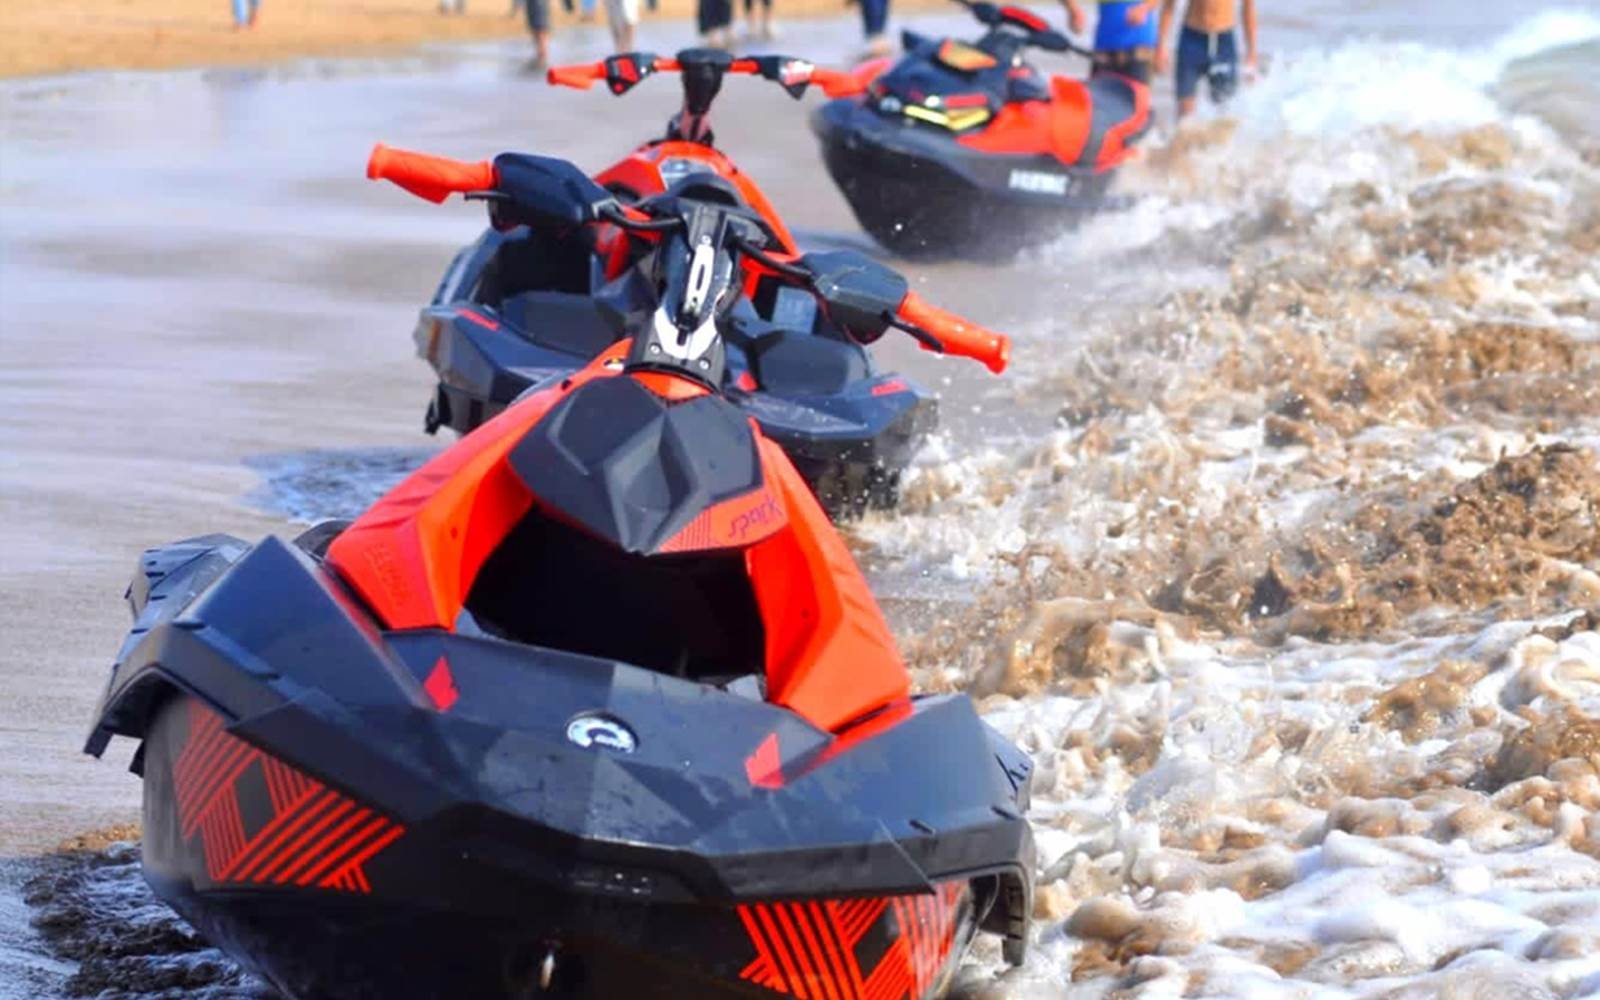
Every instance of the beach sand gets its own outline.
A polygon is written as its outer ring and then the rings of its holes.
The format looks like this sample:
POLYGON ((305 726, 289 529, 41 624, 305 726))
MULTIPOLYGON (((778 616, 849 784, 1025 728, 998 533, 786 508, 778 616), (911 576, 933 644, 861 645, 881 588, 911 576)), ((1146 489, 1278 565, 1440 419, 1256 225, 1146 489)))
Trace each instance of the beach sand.
MULTIPOLYGON (((229 0, 75 0, 70 4, 52 4, 36 0, 13 0, 0 6, 0 78, 101 69, 159 69, 207 65, 260 63, 296 57, 383 54, 425 43, 518 37, 527 32, 521 14, 511 15, 509 0, 476 0, 463 15, 440 15, 433 0, 262 0, 258 23, 252 30, 235 30, 229 0)), ((843 0, 778 0, 775 13, 780 17, 835 15, 844 10, 843 0)), ((658 11, 645 13, 645 18, 692 18, 695 7, 691 0, 661 0, 658 11)), ((577 20, 553 3, 557 31, 577 20)))

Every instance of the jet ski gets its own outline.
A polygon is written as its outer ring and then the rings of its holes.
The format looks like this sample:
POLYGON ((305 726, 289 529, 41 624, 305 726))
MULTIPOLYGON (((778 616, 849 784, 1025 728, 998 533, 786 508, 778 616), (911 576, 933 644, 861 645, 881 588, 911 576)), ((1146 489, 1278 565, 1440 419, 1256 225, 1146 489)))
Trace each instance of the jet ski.
POLYGON ((897 273, 854 251, 798 255, 749 207, 669 192, 625 204, 566 161, 516 153, 475 164, 379 149, 370 171, 433 199, 455 192, 487 200, 493 221, 556 234, 587 228, 619 253, 646 258, 658 305, 587 364, 541 386, 432 459, 352 522, 319 524, 292 543, 205 535, 146 552, 127 593, 135 619, 98 708, 86 751, 100 756, 114 735, 139 740, 132 769, 143 778, 143 873, 155 892, 210 941, 290 998, 938 997, 976 934, 998 934, 1007 960, 1020 962, 1028 938, 1035 853, 1027 820, 1031 764, 959 695, 916 696, 887 625, 848 549, 781 448, 725 392, 728 317, 771 285, 804 290, 845 334, 866 342, 895 326, 932 348, 989 360, 1004 353, 1006 339, 924 303, 897 273))
MULTIPOLYGON (((596 246, 591 232, 549 233, 518 227, 489 231, 458 254, 414 330, 418 353, 439 375, 424 425, 430 434, 445 426, 466 433, 499 412, 523 391, 580 366, 622 336, 627 316, 649 307, 649 291, 618 279, 632 262, 596 246)), ((786 287, 742 304, 725 333, 727 398, 761 422, 765 434, 783 447, 830 512, 840 517, 896 505, 900 475, 936 424, 936 404, 909 379, 877 368, 869 352, 828 321, 808 294, 786 287)), ((684 107, 669 121, 664 138, 643 145, 594 179, 625 204, 673 191, 715 197, 757 213, 783 252, 796 253, 795 240, 760 188, 715 147, 708 113, 727 73, 758 75, 778 83, 797 99, 811 85, 850 85, 846 76, 780 55, 736 60, 718 50, 688 50, 669 60, 645 53, 620 54, 597 63, 553 68, 550 81, 584 89, 602 80, 618 96, 657 72, 681 73, 684 107)))
POLYGON ((988 30, 976 43, 903 33, 904 56, 896 64, 884 59, 863 65, 852 75, 859 95, 834 99, 817 110, 812 120, 828 171, 863 227, 882 245, 902 255, 979 257, 1016 251, 1116 202, 1107 200, 1109 183, 1151 124, 1150 93, 1146 84, 1114 72, 1098 70, 1086 80, 1058 75, 1046 78, 1023 59, 1029 49, 1090 55, 1028 10, 978 1, 966 5, 988 30))

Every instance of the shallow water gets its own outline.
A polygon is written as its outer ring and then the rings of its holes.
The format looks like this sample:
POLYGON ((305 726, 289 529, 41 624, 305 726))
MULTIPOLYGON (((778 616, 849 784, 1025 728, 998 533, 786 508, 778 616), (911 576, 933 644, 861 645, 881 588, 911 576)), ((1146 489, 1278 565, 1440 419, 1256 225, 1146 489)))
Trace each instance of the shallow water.
MULTIPOLYGON (((967 688, 1039 760, 1040 938, 1028 966, 995 982, 980 950, 968 992, 1003 996, 1214 995, 1578 996, 1600 990, 1600 785, 1581 759, 1583 720, 1600 717, 1600 646, 1574 609, 1600 605, 1592 450, 1600 446, 1597 181, 1591 92, 1600 14, 1438 2, 1419 5, 1296 3, 1263 14, 1273 70, 1223 117, 1202 121, 1123 178, 1140 201, 1008 266, 912 266, 929 297, 1018 336, 1017 366, 1007 380, 891 344, 888 357, 946 395, 944 437, 921 461, 902 516, 863 523, 852 542, 894 611, 923 686, 967 688)), ((419 432, 430 382, 408 343, 413 311, 480 219, 469 208, 428 206, 359 178, 371 140, 468 157, 522 144, 597 167, 664 122, 676 93, 659 80, 624 99, 550 91, 517 75, 518 47, 478 46, 397 62, 70 79, 0 88, 0 385, 4 385, 0 606, 11 642, 0 670, 0 851, 23 852, 137 816, 125 746, 97 765, 75 753, 125 619, 117 598, 140 548, 189 533, 294 531, 286 522, 349 514, 437 445, 419 432)), ((21 883, 76 955, 107 957, 130 925, 165 958, 114 957, 176 984, 233 981, 150 904, 122 847, 52 870, 17 865, 0 873, 0 982, 20 997, 64 989, 73 967, 21 926, 21 883), (119 914, 96 926, 86 900, 119 914)), ((815 242, 856 241, 846 206, 827 186, 798 109, 772 87, 730 80, 717 115, 723 144, 815 242)), ((782 47, 819 58, 851 44, 848 25, 793 25, 782 47)), ((597 34, 572 37, 562 58, 592 55, 597 34)))

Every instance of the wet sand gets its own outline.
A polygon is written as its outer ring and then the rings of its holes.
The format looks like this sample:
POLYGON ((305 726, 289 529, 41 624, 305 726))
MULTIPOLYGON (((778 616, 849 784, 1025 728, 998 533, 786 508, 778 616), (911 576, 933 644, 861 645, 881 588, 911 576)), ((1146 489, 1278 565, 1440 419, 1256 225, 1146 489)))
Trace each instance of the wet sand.
MULTIPOLYGON (((0 77, 54 74, 85 70, 145 69, 265 63, 298 57, 394 55, 399 50, 440 43, 526 37, 522 13, 510 14, 509 0, 472 0, 464 14, 440 15, 433 0, 262 0, 256 27, 243 31, 235 29, 229 0, 77 0, 70 4, 52 4, 34 0, 17 0, 0 6, 0 77)), ((841 0, 780 0, 776 8, 779 19, 835 16, 845 9, 841 0)), ((692 0, 660 0, 657 10, 644 9, 644 20, 691 21, 696 7, 692 0)), ((556 32, 578 29, 579 19, 551 0, 556 32)), ((906 10, 934 6, 934 0, 899 0, 896 7, 906 10)), ((605 32, 603 8, 596 28, 581 26, 584 33, 605 32)))

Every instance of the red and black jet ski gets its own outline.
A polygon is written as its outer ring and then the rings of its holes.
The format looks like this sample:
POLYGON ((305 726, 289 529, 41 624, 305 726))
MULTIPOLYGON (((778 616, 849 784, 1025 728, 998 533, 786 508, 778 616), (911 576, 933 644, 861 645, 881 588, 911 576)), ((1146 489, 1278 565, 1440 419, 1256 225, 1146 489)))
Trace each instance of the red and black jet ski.
POLYGON ((1022 58, 1028 48, 1087 54, 1029 10, 976 1, 966 4, 989 31, 974 43, 903 33, 904 58, 866 63, 853 74, 861 95, 829 101, 812 116, 828 170, 864 228, 883 245, 905 255, 977 256, 1014 251, 1107 204, 1106 192, 1116 169, 1131 157, 1133 144, 1151 125, 1150 94, 1147 85, 1116 72, 1098 71, 1087 80, 1058 75, 1046 78, 1022 58))
POLYGON ((371 171, 433 198, 454 191, 488 200, 495 221, 555 234, 586 227, 647 257, 658 306, 584 367, 542 385, 423 466, 352 523, 322 524, 291 544, 207 535, 145 553, 128 593, 136 622, 119 655, 85 749, 99 756, 113 735, 140 740, 132 769, 144 778, 144 869, 151 887, 205 936, 292 998, 750 997, 922 998, 940 995, 974 934, 998 933, 1008 960, 1021 961, 1029 926, 1033 872, 1028 758, 980 720, 966 696, 916 696, 887 626, 848 550, 781 449, 722 392, 728 353, 719 318, 774 285, 805 290, 841 331, 867 341, 894 325, 949 351, 991 358, 1000 338, 921 302, 898 274, 853 251, 795 255, 750 208, 666 192, 626 206, 568 162, 514 153, 472 165, 387 151, 371 171))
MULTIPOLYGON (((622 336, 629 317, 652 308, 653 290, 631 279, 632 259, 597 245, 592 231, 547 232, 521 227, 490 230, 458 254, 416 328, 417 351, 437 372, 439 381, 424 425, 430 433, 444 425, 465 433, 493 416, 528 388, 577 368, 622 336)), ((843 516, 895 505, 900 475, 936 424, 936 404, 907 378, 877 369, 868 351, 829 322, 810 296, 794 287, 778 287, 771 296, 742 299, 725 323, 726 396, 761 423, 765 434, 783 447, 830 512, 843 516)), ((758 75, 777 82, 798 98, 811 85, 849 84, 847 77, 783 56, 736 59, 719 50, 687 50, 671 60, 640 52, 614 56, 599 63, 551 69, 551 82, 587 88, 599 79, 619 96, 655 72, 678 71, 684 86, 684 109, 670 121, 664 139, 647 143, 594 178, 624 204, 672 192, 747 207, 763 221, 776 247, 791 255, 798 250, 786 226, 757 185, 714 146, 708 114, 726 73, 758 75)))

